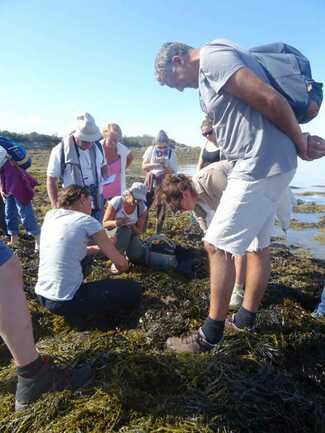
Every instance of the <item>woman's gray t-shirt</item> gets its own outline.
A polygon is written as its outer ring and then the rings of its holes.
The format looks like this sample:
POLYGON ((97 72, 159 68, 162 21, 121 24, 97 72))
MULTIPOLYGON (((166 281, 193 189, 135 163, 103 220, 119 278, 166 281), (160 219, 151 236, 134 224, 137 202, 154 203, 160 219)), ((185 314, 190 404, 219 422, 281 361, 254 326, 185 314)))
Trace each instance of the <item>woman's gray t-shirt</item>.
POLYGON ((223 87, 235 72, 244 67, 249 69, 256 74, 259 78, 268 83, 267 78, 262 68, 251 54, 241 49, 236 45, 226 40, 218 39, 206 45, 201 49, 199 79, 199 89, 202 109, 212 117, 218 145, 221 147, 226 159, 236 161, 235 166, 231 173, 230 177, 248 180, 255 180, 287 172, 297 168, 297 156, 295 146, 291 139, 260 113, 240 99, 224 91, 223 87))
POLYGON ((103 229, 102 225, 95 219, 87 214, 76 211, 64 209, 52 209, 46 215, 41 230, 40 253, 40 259, 38 275, 38 280, 35 289, 36 294, 51 300, 58 301, 62 301, 71 300, 80 286, 83 280, 81 262, 87 253, 87 247, 90 237, 103 229))

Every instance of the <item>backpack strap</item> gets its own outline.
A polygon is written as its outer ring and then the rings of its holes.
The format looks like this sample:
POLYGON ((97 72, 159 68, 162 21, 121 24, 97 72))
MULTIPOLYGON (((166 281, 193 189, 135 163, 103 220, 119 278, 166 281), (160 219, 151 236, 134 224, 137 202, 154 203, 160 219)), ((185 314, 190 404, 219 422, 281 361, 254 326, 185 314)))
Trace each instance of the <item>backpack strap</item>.
POLYGON ((103 158, 104 156, 103 148, 102 146, 100 142, 101 141, 96 141, 95 143, 100 152, 102 156, 103 158))
POLYGON ((66 166, 65 156, 64 149, 64 144, 62 140, 59 144, 60 148, 60 160, 61 176, 59 177, 63 178, 63 174, 65 170, 66 166))

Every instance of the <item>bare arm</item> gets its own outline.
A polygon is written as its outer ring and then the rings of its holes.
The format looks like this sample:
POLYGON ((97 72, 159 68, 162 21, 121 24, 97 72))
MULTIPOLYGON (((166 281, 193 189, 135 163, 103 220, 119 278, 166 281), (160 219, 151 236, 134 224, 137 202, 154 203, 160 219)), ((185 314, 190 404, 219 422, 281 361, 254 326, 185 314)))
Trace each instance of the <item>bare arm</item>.
POLYGON ((108 204, 106 208, 102 223, 104 228, 109 229, 113 229, 126 223, 127 219, 125 218, 120 218, 116 219, 115 217, 116 215, 116 211, 113 206, 109 203, 108 204))
POLYGON ((139 218, 136 224, 135 223, 132 227, 133 232, 139 235, 145 232, 145 228, 147 217, 147 211, 145 211, 139 218))
POLYGON ((47 179, 47 188, 48 196, 50 200, 52 208, 56 208, 57 206, 58 193, 57 184, 57 178, 48 176, 47 179))
POLYGON ((306 140, 303 136, 299 125, 292 109, 286 99, 272 87, 264 82, 255 74, 247 68, 242 68, 233 75, 224 86, 224 90, 232 95, 241 99, 257 111, 261 113, 270 121, 290 138, 294 142, 299 156, 303 159, 309 159, 307 152, 307 144, 306 140))
POLYGON ((130 166, 134 159, 134 156, 131 151, 127 156, 126 164, 126 168, 128 168, 130 166))
POLYGON ((203 167, 203 159, 202 157, 205 145, 201 148, 201 149, 197 165, 196 170, 197 172, 201 170, 203 167))
POLYGON ((92 238, 99 247, 102 252, 106 257, 111 259, 114 264, 115 264, 119 271, 126 271, 128 268, 128 263, 126 259, 116 248, 113 243, 106 234, 105 230, 101 230, 92 236, 92 238))
POLYGON ((144 161, 142 165, 142 169, 147 172, 153 169, 161 169, 162 167, 161 163, 152 163, 148 161, 144 161))
POLYGON ((312 160, 320 158, 324 156, 325 156, 325 140, 322 138, 316 135, 311 135, 303 133, 305 134, 303 135, 307 135, 308 145, 308 154, 309 156, 312 160))

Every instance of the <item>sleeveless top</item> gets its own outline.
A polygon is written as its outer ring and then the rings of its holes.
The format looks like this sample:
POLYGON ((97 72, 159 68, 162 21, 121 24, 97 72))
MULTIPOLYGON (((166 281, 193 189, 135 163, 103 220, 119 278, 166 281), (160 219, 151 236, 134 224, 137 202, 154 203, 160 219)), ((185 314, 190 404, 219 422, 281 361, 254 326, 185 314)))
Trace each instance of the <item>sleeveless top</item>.
POLYGON ((220 153, 220 149, 216 149, 215 151, 207 151, 204 147, 202 155, 203 167, 205 167, 211 163, 220 161, 221 157, 220 153))

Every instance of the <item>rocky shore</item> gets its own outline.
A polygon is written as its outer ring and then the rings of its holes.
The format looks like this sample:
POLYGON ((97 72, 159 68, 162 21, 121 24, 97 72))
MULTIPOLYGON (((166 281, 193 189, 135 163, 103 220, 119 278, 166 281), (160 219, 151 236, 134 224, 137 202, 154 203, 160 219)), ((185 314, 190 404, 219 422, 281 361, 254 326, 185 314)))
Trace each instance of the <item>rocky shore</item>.
MULTIPOLYGON (((143 285, 143 302, 131 318, 114 320, 110 317, 87 317, 82 329, 72 328, 63 319, 44 310, 35 299, 33 289, 37 276, 38 257, 33 252, 33 241, 23 234, 16 252, 23 263, 26 290, 39 350, 50 355, 58 362, 71 363, 86 362, 94 367, 95 381, 85 390, 75 393, 68 391, 47 395, 24 413, 13 414, 15 382, 15 370, 5 346, 0 344, 0 433, 100 433, 109 432, 132 433, 241 433, 246 432, 271 433, 321 433, 325 431, 325 322, 313 319, 310 314, 318 300, 325 280, 325 262, 305 256, 295 256, 285 245, 274 243, 272 247, 272 275, 258 319, 258 328, 254 333, 227 334, 222 345, 208 354, 179 356, 166 352, 164 345, 167 338, 197 328, 205 317, 209 300, 208 263, 202 245, 199 229, 192 223, 190 215, 177 216, 168 215, 166 231, 169 237, 195 257, 193 278, 187 278, 175 272, 154 272, 139 266, 132 266, 129 274, 122 274, 121 278, 133 278, 143 285)), ((39 186, 35 204, 39 218, 43 216, 48 207, 44 186, 44 172, 36 166, 34 172, 43 186, 39 186)), ((88 279, 104 278, 109 274, 110 261, 98 258, 88 279)), ((153 232, 153 219, 150 217, 148 236, 153 232)))

